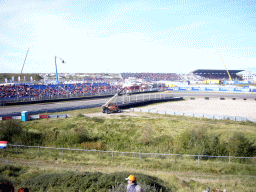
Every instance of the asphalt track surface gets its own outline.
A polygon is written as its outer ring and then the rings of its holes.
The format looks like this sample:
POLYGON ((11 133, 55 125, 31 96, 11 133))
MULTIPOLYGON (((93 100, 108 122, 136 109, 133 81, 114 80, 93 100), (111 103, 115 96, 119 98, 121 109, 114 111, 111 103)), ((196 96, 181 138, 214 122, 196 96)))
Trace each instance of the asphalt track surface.
MULTIPOLYGON (((68 111, 77 109, 81 109, 99 107, 106 103, 111 97, 107 98, 104 98, 76 100, 59 102, 46 103, 28 104, 24 105, 8 106, 0 106, 0 117, 13 116, 20 116, 22 111, 28 111, 28 114, 31 115, 45 113, 51 113, 64 111, 68 111)), ((149 99, 160 98, 160 94, 138 94, 140 95, 124 96, 126 97, 119 96, 117 101, 120 103, 123 103, 123 100, 126 104, 135 101, 139 101, 149 99), (154 96, 156 95, 157 97, 154 96)), ((170 94, 164 93, 166 95, 172 96, 170 94)), ((163 97, 163 93, 161 94, 163 97)))
MULTIPOLYGON (((0 106, 0 117, 9 116, 20 116, 22 111, 28 111, 29 115, 45 113, 51 113, 64 111, 68 111, 77 109, 81 109, 99 107, 107 102, 110 98, 106 98, 102 99, 93 99, 83 100, 69 101, 50 103, 29 104, 25 105, 9 106, 0 106)), ((178 92, 174 92, 172 93, 165 93, 163 94, 168 95, 174 97, 207 97, 212 98, 210 97, 228 98, 251 99, 255 100, 256 98, 256 94, 244 94, 238 93, 240 94, 224 93, 198 93, 178 92)), ((134 101, 135 97, 139 100, 143 98, 147 98, 151 97, 151 98, 159 94, 141 94, 139 95, 133 95, 132 97, 134 101)), ((127 96, 126 101, 126 103, 130 101, 128 97, 127 96)), ((122 97, 119 98, 122 100, 122 97)))

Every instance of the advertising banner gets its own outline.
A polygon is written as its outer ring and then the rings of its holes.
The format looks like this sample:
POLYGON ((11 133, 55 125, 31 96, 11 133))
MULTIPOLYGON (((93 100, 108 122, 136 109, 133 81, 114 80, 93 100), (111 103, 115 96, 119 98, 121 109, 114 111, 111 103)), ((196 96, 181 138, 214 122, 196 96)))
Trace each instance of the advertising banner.
POLYGON ((201 91, 199 87, 192 87, 192 91, 201 91))
POLYGON ((232 91, 237 92, 250 92, 250 88, 234 88, 234 90, 232 91))
POLYGON ((205 91, 214 91, 214 89, 212 88, 207 88, 206 86, 205 91))
POLYGON ((187 88, 185 87, 179 87, 179 91, 187 91, 187 88))

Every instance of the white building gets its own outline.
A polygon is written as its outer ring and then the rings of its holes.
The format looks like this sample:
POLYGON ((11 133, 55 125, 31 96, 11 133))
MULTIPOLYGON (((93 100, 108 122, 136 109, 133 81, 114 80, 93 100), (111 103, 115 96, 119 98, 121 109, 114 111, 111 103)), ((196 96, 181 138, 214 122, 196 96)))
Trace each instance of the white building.
POLYGON ((249 71, 245 71, 243 74, 243 79, 247 81, 256 81, 256 75, 252 73, 249 71))

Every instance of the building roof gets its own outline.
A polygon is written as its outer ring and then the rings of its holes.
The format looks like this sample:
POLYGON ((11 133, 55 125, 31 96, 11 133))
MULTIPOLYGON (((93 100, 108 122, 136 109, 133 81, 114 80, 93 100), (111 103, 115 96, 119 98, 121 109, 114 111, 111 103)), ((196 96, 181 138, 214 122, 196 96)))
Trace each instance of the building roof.
MULTIPOLYGON (((226 70, 222 70, 208 69, 198 69, 193 71, 192 72, 192 73, 197 74, 227 74, 227 71, 226 70)), ((228 70, 230 74, 235 74, 243 71, 245 70, 228 70)))

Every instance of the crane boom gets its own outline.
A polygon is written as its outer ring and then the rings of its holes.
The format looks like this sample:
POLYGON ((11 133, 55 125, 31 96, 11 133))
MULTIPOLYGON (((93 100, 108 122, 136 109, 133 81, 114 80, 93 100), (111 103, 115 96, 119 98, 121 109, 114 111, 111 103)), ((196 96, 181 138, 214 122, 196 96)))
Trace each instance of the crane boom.
POLYGON ((227 68, 221 55, 214 41, 213 42, 214 44, 218 53, 219 53, 221 59, 225 67, 229 77, 230 81, 232 81, 231 75, 230 74, 227 68))
POLYGON ((123 89, 122 89, 117 93, 109 100, 103 105, 102 106, 102 107, 107 106, 123 91, 123 89))

